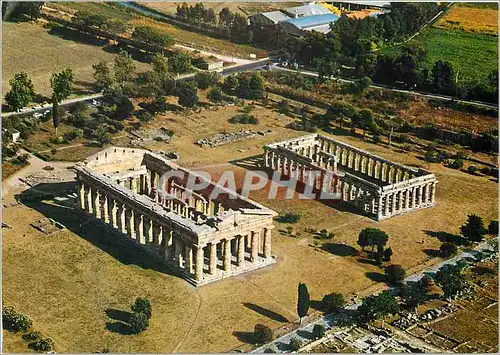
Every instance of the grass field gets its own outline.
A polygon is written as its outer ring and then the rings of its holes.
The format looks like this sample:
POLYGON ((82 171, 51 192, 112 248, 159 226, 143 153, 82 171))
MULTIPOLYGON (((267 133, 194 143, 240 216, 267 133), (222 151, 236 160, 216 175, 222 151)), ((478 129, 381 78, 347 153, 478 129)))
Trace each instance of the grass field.
MULTIPOLYGON (((3 230, 3 301, 33 318, 36 329, 55 340, 57 352, 96 352, 106 348, 113 352, 227 352, 246 343, 256 323, 262 323, 277 328, 296 320, 296 290, 298 282, 306 282, 313 300, 319 300, 324 294, 337 291, 349 297, 355 294, 366 295, 386 286, 371 279, 382 270, 369 263, 360 262, 355 254, 357 235, 365 227, 379 227, 390 235, 388 244, 394 251, 392 263, 403 264, 410 274, 440 260, 429 258, 426 249, 438 249, 441 241, 428 235, 425 231, 441 231, 457 233, 467 214, 474 212, 488 220, 497 216, 497 184, 485 177, 474 176, 433 163, 430 168, 438 177, 437 206, 377 223, 342 206, 329 206, 314 200, 267 200, 267 189, 251 193, 251 198, 282 213, 288 211, 301 213, 301 219, 293 228, 300 236, 292 237, 279 233, 287 226, 277 223, 273 235, 273 252, 277 257, 277 265, 194 289, 183 280, 165 273, 145 256, 106 239, 106 232, 73 213, 71 209, 51 200, 3 209, 3 220, 15 228, 3 230), (147 296, 153 304, 153 316, 148 329, 140 335, 123 335, 116 331, 116 318, 125 317, 134 297, 147 296), (45 216, 54 218, 69 228, 49 237, 33 229, 29 223, 45 216), (327 250, 311 246, 316 240, 307 228, 328 229, 335 234, 327 250)), ((252 113, 261 120, 258 126, 232 125, 226 121, 237 113, 238 107, 226 107, 189 114, 169 112, 148 123, 145 128, 166 127, 175 130, 175 138, 169 143, 150 143, 148 148, 180 152, 180 165, 209 170, 216 176, 229 169, 240 177, 260 159, 263 144, 303 134, 285 127, 292 119, 257 105, 252 113), (205 149, 193 144, 196 140, 219 131, 272 129, 272 134, 227 145, 205 149)), ((392 160, 421 167, 420 153, 408 153, 363 141, 349 136, 334 137, 392 160)), ((24 352, 26 344, 10 333, 4 345, 5 352, 24 352)), ((5 204, 13 196, 4 196, 5 204)), ((240 349, 250 350, 248 344, 240 349)))
MULTIPOLYGON (((248 58, 251 53, 255 54, 260 58, 268 55, 265 51, 249 45, 240 44, 236 44, 226 40, 218 39, 181 29, 172 25, 130 12, 126 8, 119 6, 113 6, 102 3, 82 3, 68 2, 66 3, 52 3, 50 6, 65 12, 73 13, 84 10, 93 13, 98 13, 113 18, 120 18, 134 26, 141 25, 146 25, 157 28, 173 36, 173 38, 182 44, 186 44, 191 45, 199 49, 212 50, 216 52, 248 58)), ((170 8, 171 3, 158 3, 158 5, 163 4, 170 8)))
POLYGON ((496 36, 498 33, 498 7, 472 7, 465 3, 459 3, 451 7, 447 12, 433 27, 458 30, 466 32, 490 34, 496 36))
MULTIPOLYGON (((234 13, 238 13, 248 15, 270 11, 274 11, 283 8, 301 5, 301 2, 282 2, 278 3, 266 2, 203 2, 204 6, 207 8, 213 8, 217 15, 221 9, 227 7, 234 13)), ((168 14, 176 14, 176 10, 178 5, 182 4, 182 2, 139 2, 140 4, 168 14)))
MULTIPOLYGON (((36 92, 41 95, 51 96, 50 80, 52 73, 70 67, 75 75, 75 89, 74 94, 81 94, 88 93, 94 80, 92 65, 102 60, 112 63, 116 54, 108 49, 107 43, 76 37, 69 37, 62 33, 57 33, 34 23, 16 23, 2 22, 2 98, 10 89, 8 82, 14 74, 23 71, 27 72, 34 84, 36 92)), ((137 71, 143 71, 150 68, 148 64, 136 61, 137 71)))
MULTIPOLYGON (((435 28, 427 28, 420 33, 413 41, 420 43, 428 51, 423 65, 430 70, 437 60, 447 61, 453 64, 455 71, 459 70, 459 81, 468 82, 481 82, 494 70, 498 69, 498 37, 472 33, 467 33, 455 30, 447 30, 435 28)), ((398 53, 400 47, 393 47, 384 51, 387 53, 398 53)))

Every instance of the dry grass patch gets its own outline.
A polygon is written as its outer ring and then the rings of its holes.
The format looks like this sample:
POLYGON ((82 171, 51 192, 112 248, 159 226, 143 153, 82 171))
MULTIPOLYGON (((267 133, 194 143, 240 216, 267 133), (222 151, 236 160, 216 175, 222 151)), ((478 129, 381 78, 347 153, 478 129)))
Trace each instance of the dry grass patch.
POLYGON ((448 12, 433 26, 439 28, 457 30, 467 32, 497 35, 498 33, 498 9, 490 8, 482 8, 456 5, 449 9, 448 12))

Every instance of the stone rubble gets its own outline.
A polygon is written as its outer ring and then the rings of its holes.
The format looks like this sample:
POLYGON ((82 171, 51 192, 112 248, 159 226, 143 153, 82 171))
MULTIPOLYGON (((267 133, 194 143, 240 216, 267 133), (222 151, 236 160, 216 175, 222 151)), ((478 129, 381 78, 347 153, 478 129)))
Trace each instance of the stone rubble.
POLYGON ((203 147, 213 147, 222 145, 245 139, 253 138, 259 135, 263 136, 268 134, 272 132, 271 130, 264 131, 242 130, 237 131, 225 133, 218 133, 208 137, 199 140, 195 143, 203 147))

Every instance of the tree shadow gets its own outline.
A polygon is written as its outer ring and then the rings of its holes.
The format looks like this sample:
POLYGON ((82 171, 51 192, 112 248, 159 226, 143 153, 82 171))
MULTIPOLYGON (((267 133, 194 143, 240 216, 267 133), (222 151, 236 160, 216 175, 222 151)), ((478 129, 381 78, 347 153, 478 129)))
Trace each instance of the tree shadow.
POLYGON ((353 247, 348 245, 337 243, 326 243, 321 247, 325 250, 335 255, 344 257, 347 256, 354 256, 358 254, 358 250, 353 247))
POLYGON ((311 308, 316 310, 320 311, 324 310, 322 308, 322 301, 318 300, 310 300, 310 306, 311 308))
POLYGON ((277 342, 275 345, 278 350, 284 352, 289 352, 290 350, 290 345, 282 342, 277 342))
POLYGON ((113 309, 109 308, 105 310, 106 316, 116 321, 120 321, 123 322, 128 323, 132 314, 131 312, 115 309, 113 309))
POLYGON ((367 277, 371 280, 375 282, 385 282, 387 281, 385 275, 381 273, 375 272, 366 272, 365 275, 367 277))
POLYGON ((466 245, 467 241, 462 236, 442 231, 438 231, 438 232, 434 231, 424 230, 425 234, 438 239, 439 241, 452 243, 456 245, 466 245))
POLYGON ((134 334, 134 333, 129 325, 123 322, 113 321, 115 322, 107 322, 106 325, 106 329, 111 332, 118 333, 124 335, 130 335, 134 334))
POLYGON ((439 257, 440 255, 440 251, 435 249, 424 249, 423 252, 428 256, 433 258, 435 257, 439 257))
POLYGON ((182 275, 174 269, 169 267, 153 255, 124 235, 110 228, 105 228, 102 222, 79 212, 78 207, 74 206, 74 201, 66 196, 70 193, 74 193, 75 187, 75 182, 63 182, 59 183, 45 183, 39 184, 17 195, 16 199, 25 205, 62 224, 70 231, 87 241, 111 256, 124 265, 136 265, 144 269, 150 269, 159 272, 178 277, 182 277, 182 275))
POLYGON ((358 258, 357 261, 362 264, 372 265, 375 266, 379 266, 375 260, 367 258, 358 258))
POLYGON ((303 330, 298 330, 297 333, 297 335, 305 339, 311 340, 314 339, 312 332, 303 330))
POLYGON ((280 314, 271 310, 267 309, 255 304, 251 303, 243 303, 244 306, 258 313, 271 319, 276 321, 285 323, 288 322, 288 319, 280 314))
POLYGON ((253 332, 235 331, 232 334, 239 340, 242 342, 250 344, 254 344, 255 342, 255 340, 253 332))

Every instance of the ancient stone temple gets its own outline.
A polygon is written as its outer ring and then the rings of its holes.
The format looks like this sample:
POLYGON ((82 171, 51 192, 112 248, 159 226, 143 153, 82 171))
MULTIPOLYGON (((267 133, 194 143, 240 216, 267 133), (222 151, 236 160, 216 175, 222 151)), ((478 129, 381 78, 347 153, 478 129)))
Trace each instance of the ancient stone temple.
POLYGON ((297 180, 321 190, 336 194, 342 201, 353 204, 364 214, 380 221, 394 216, 415 211, 435 205, 436 187, 437 181, 435 175, 427 171, 402 165, 377 156, 355 147, 327 137, 313 134, 271 144, 265 146, 265 166, 297 180))
POLYGON ((83 211, 132 241, 175 269, 181 275, 195 285, 201 285, 217 280, 266 266, 275 262, 271 254, 271 238, 272 222, 275 212, 228 189, 209 181, 206 177, 181 167, 161 155, 139 149, 110 147, 88 158, 76 166, 78 186, 78 204, 83 211), (188 181, 195 182, 201 189, 189 189, 188 181))

